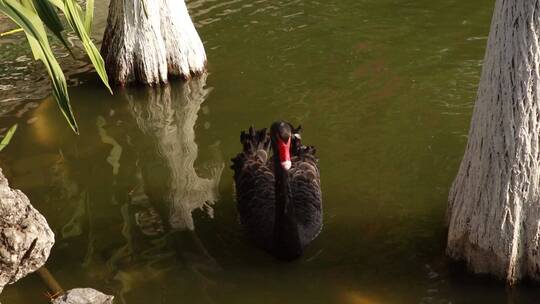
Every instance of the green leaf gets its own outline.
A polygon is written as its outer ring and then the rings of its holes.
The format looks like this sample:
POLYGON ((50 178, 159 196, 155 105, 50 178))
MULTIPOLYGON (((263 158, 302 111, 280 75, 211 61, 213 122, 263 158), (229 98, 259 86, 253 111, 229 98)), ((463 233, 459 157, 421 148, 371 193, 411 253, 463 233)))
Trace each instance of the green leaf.
POLYGON ((92 31, 92 27, 94 11, 94 0, 87 0, 86 3, 86 7, 84 23, 86 31, 90 35, 92 31))
POLYGON ((1 151, 8 145, 12 138, 17 128, 17 124, 16 124, 12 126, 4 136, 2 140, 0 142, 0 151, 1 151))
POLYGON ((58 104, 61 111, 67 120, 74 132, 78 134, 78 128, 69 101, 69 96, 67 90, 67 84, 62 70, 53 54, 46 35, 45 28, 39 17, 35 11, 22 5, 18 0, 0 0, 0 11, 9 17, 23 29, 29 42, 33 55, 36 60, 41 60, 44 64, 50 77, 53 89, 53 94, 58 104))
POLYGON ((111 94, 113 93, 110 87, 103 59, 97 48, 92 41, 88 32, 85 27, 82 16, 82 9, 75 0, 48 0, 53 4, 59 8, 63 12, 68 23, 81 41, 84 48, 97 73, 111 94))
POLYGON ((16 29, 10 30, 6 32, 0 33, 0 37, 5 36, 11 35, 19 32, 22 32, 23 30, 22 28, 18 28, 16 29))
POLYGON ((62 33, 65 29, 61 21, 56 9, 49 1, 45 0, 32 0, 33 7, 39 16, 42 21, 47 27, 60 41, 63 45, 70 53, 74 58, 74 56, 69 45, 62 35, 62 33))
POLYGON ((25 33, 35 59, 43 62, 51 80, 54 96, 61 111, 73 130, 78 134, 78 128, 70 105, 65 76, 53 53, 48 40, 45 25, 59 39, 72 55, 71 50, 61 33, 65 30, 60 19, 58 9, 63 13, 68 23, 80 40, 90 60, 94 66, 99 76, 112 95, 103 59, 90 37, 90 32, 93 20, 93 14, 94 0, 87 0, 86 12, 83 20, 83 12, 76 0, 0 0, 0 12, 6 15, 19 25, 25 33))

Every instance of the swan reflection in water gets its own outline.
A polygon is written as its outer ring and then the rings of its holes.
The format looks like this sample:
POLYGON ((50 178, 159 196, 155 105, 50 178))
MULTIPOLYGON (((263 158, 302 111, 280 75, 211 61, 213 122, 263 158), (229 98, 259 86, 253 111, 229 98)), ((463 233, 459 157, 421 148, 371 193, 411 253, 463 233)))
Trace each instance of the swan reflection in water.
MULTIPOLYGON (((197 236, 192 212, 199 209, 205 211, 211 218, 213 214, 212 205, 217 201, 219 182, 225 164, 216 155, 217 161, 206 165, 208 178, 200 177, 195 167, 195 162, 198 156, 198 147, 195 141, 195 126, 201 106, 212 89, 205 88, 206 74, 199 78, 191 80, 183 84, 175 84, 142 90, 133 89, 125 91, 124 95, 129 103, 129 110, 140 133, 140 138, 132 138, 138 158, 135 175, 139 185, 130 190, 127 201, 123 208, 124 223, 133 223, 124 227, 124 234, 127 240, 126 245, 118 251, 109 262, 111 269, 122 269, 121 265, 123 260, 139 255, 139 259, 147 264, 148 273, 139 273, 144 281, 153 274, 160 275, 165 269, 157 265, 166 264, 165 268, 171 267, 170 258, 161 248, 167 245, 172 245, 176 257, 183 262, 204 285, 209 281, 204 274, 218 271, 219 267, 197 236)), ((121 282, 121 294, 132 292, 135 275, 124 270, 119 270, 114 277, 121 282)))

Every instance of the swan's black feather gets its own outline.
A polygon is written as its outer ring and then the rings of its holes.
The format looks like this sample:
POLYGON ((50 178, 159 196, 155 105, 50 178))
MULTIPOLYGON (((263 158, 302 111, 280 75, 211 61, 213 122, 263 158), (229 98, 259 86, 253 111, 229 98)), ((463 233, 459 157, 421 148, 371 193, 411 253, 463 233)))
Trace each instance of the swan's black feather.
MULTIPOLYGON (((252 127, 246 132, 242 132, 240 139, 244 149, 232 160, 236 190, 237 206, 241 223, 249 237, 256 243, 267 250, 272 250, 275 214, 275 179, 270 137, 264 129, 256 131, 252 127)), ((300 237, 301 247, 307 246, 320 232, 322 228, 322 196, 320 186, 320 178, 317 158, 315 154, 315 148, 302 145, 300 136, 292 136, 291 155, 292 166, 288 173, 290 188, 289 199, 294 206, 300 237)), ((293 134, 300 134, 300 127, 291 129, 293 134)))

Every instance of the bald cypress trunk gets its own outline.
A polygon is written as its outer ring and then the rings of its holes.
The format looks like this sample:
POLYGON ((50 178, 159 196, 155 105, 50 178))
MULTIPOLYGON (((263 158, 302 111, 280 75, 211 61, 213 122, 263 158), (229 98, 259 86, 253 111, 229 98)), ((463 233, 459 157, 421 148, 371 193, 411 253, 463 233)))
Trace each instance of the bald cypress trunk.
POLYGON ((497 0, 488 41, 484 64, 470 129, 466 151, 457 176, 450 191, 448 210, 449 231, 447 252, 453 258, 465 261, 469 268, 476 273, 488 273, 501 277, 511 284, 525 277, 540 279, 540 260, 539 251, 540 229, 540 148, 539 144, 540 126, 539 91, 540 71, 539 67, 540 55, 539 43, 540 25, 540 0, 497 0))
POLYGON ((137 82, 151 85, 168 82, 169 76, 176 76, 187 78, 204 72, 206 67, 206 56, 202 42, 192 22, 185 4, 183 0, 111 0, 108 19, 101 50, 109 77, 113 81, 121 86, 131 82, 137 82))

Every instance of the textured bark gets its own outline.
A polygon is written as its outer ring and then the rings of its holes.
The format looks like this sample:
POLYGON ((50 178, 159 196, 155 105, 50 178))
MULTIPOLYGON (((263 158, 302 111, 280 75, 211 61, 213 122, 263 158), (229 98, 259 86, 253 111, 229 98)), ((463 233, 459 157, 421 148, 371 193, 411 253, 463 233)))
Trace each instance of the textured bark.
POLYGON ((8 182, 0 169, 0 293, 5 285, 13 283, 26 275, 35 271, 44 265, 49 255, 54 242, 54 235, 43 216, 37 210, 33 208, 28 199, 21 191, 9 188, 8 182))
POLYGON ((540 203, 539 199, 540 157, 539 144, 540 124, 539 95, 539 68, 540 0, 497 0, 493 17, 481 79, 472 119, 467 147, 457 176, 450 190, 448 212, 449 229, 447 253, 453 258, 465 261, 470 269, 476 273, 488 273, 501 277, 511 284, 524 277, 540 279, 539 239, 540 235, 540 203))
POLYGON ((187 78, 204 72, 206 67, 206 56, 202 42, 192 22, 185 4, 183 0, 110 0, 109 14, 101 51, 110 80, 121 85, 135 81, 146 84, 166 83, 171 75, 187 78))

